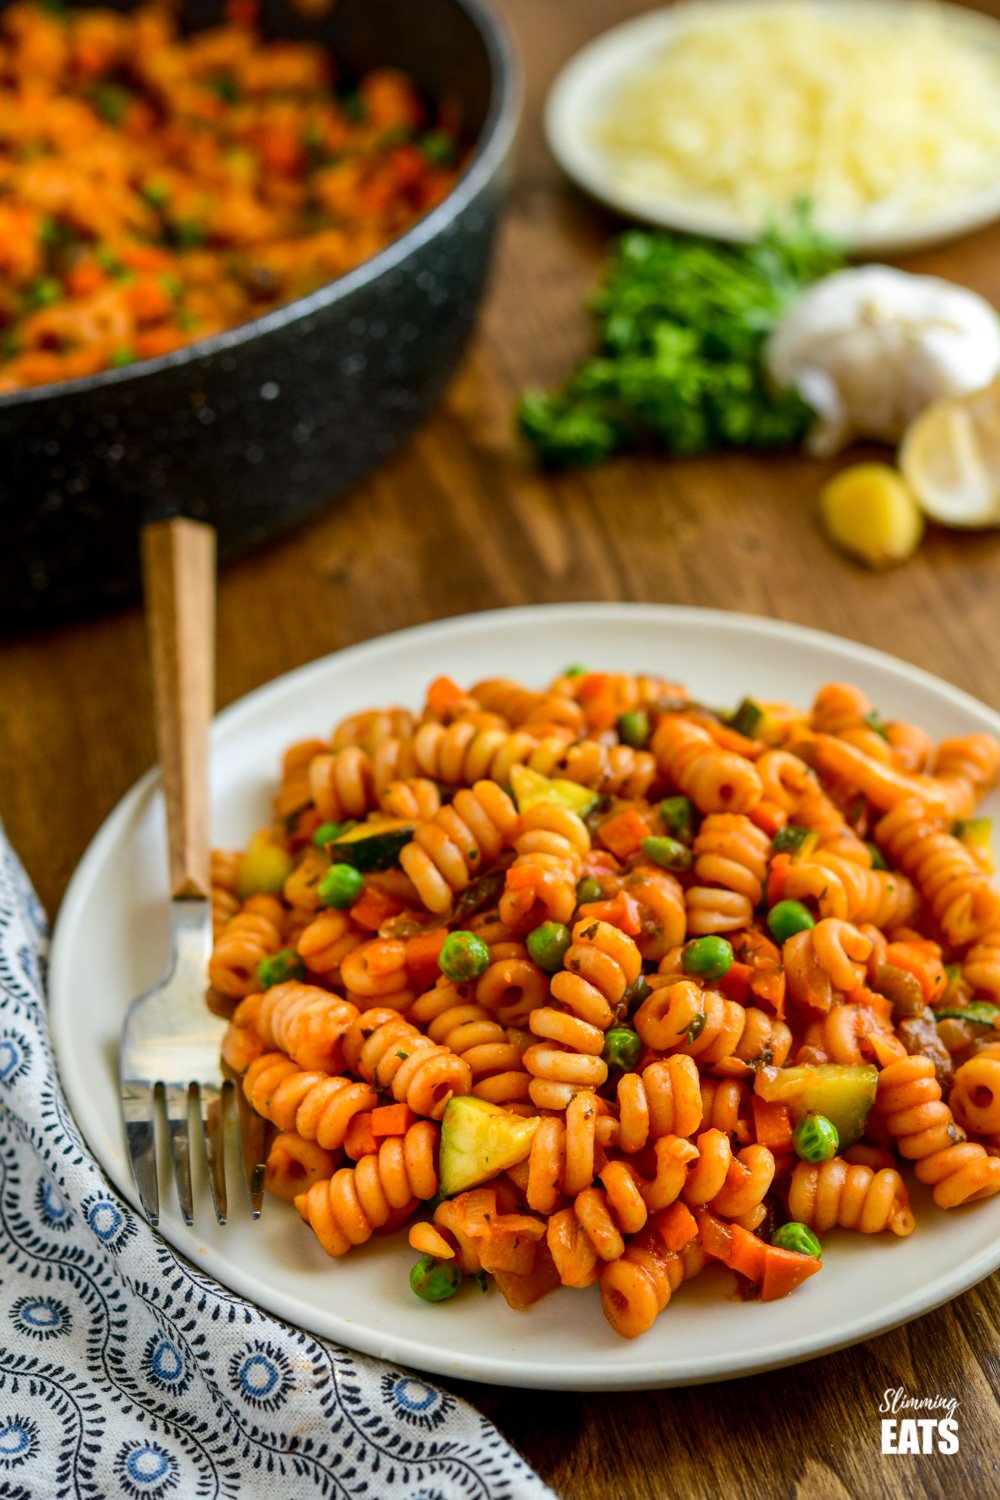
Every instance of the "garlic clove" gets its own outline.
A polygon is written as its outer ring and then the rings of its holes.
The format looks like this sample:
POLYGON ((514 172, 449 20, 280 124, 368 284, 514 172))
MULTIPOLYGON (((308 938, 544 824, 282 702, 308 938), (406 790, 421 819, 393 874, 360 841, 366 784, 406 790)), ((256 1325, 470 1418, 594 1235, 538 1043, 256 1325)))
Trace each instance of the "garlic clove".
POLYGON ((942 399, 931 404, 911 423, 904 436, 899 455, 900 470, 925 513, 935 521, 954 527, 988 527, 1000 525, 1000 379, 970 395, 942 399))

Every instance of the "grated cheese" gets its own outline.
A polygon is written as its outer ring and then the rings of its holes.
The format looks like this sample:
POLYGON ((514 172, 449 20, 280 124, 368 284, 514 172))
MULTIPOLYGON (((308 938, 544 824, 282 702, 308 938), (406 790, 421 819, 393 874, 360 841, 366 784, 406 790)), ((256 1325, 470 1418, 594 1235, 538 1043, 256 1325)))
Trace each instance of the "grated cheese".
POLYGON ((609 95, 607 114, 596 124, 597 138, 620 180, 643 191, 713 207, 757 228, 768 212, 803 195, 811 198, 820 225, 860 219, 875 228, 944 209, 957 200, 994 187, 1000 173, 1000 53, 977 47, 951 27, 937 7, 917 2, 897 16, 875 6, 814 4, 807 0, 788 1, 735 14, 732 5, 713 18, 709 3, 684 6, 683 28, 644 66, 622 79, 609 95))

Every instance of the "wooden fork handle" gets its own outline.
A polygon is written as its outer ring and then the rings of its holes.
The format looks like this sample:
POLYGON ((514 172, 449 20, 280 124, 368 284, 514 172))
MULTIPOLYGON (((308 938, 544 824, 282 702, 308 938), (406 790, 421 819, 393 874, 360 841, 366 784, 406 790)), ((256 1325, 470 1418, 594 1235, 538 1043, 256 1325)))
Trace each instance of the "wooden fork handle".
POLYGON ((142 533, 143 576, 158 745, 166 805, 171 893, 173 897, 210 897, 210 849, 208 783, 208 735, 214 700, 215 534, 213 528, 181 517, 148 525, 142 533))

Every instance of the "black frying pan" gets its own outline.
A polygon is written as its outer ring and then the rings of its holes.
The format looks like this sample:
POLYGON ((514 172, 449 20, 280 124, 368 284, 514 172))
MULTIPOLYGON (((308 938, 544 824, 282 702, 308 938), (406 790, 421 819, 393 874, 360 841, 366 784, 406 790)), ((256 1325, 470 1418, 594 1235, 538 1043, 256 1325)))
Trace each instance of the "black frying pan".
MULTIPOLYGON (((283 0, 263 0, 262 23, 266 34, 323 42, 332 49, 345 78, 382 66, 401 66, 432 94, 457 96, 474 150, 459 183, 443 203, 370 261, 312 294, 254 321, 160 358, 77 380, 0 397, 0 628, 37 626, 134 595, 139 585, 137 533, 143 521, 181 512, 214 524, 223 560, 251 547, 313 513, 390 454, 436 402, 454 370, 475 316, 484 280, 519 103, 518 69, 488 0, 335 0, 327 18, 308 21, 283 0)), ((219 0, 184 0, 181 13, 192 29, 221 20, 219 0)))

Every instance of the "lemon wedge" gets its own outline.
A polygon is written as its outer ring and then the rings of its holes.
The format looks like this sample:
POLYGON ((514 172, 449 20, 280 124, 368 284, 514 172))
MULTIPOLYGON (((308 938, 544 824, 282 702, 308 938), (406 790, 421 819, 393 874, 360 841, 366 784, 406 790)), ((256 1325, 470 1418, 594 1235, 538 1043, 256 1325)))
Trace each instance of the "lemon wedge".
POLYGON ((925 513, 936 522, 955 527, 986 527, 1000 525, 1000 379, 981 390, 968 395, 940 399, 929 406, 912 422, 903 437, 898 460, 904 477, 925 513))

